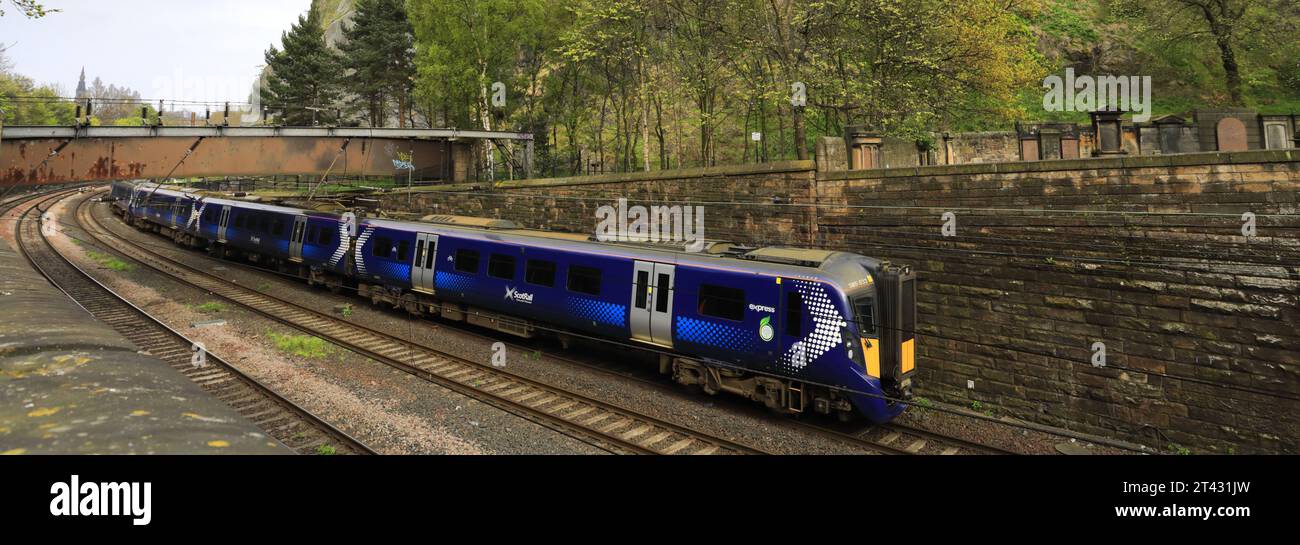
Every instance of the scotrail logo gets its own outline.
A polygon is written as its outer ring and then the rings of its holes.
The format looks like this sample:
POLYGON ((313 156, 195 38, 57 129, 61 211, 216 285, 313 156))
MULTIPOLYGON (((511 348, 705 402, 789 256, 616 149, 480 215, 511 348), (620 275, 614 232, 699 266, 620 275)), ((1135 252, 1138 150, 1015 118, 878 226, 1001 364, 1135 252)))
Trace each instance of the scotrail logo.
POLYGON ((71 475, 70 483, 56 482, 51 485, 50 492, 54 496, 50 504, 50 513, 54 516, 133 516, 132 524, 137 526, 148 525, 151 520, 151 483, 121 482, 115 483, 79 482, 79 475, 71 475))
POLYGON ((685 243, 685 251, 698 252, 705 249, 703 207, 699 206, 627 206, 627 199, 619 198, 616 206, 605 205, 598 208, 595 215, 598 219, 596 239, 603 242, 626 242, 685 243))
POLYGON ((1151 76, 1118 76, 1108 75, 1095 77, 1088 75, 1076 76, 1073 68, 1066 68, 1064 79, 1056 75, 1047 76, 1043 81, 1043 87, 1048 90, 1044 93, 1043 104, 1044 110, 1052 112, 1071 111, 1086 113, 1103 109, 1110 109, 1133 113, 1133 122, 1145 122, 1150 119, 1151 95, 1151 76))
POLYGON ((506 287, 505 299, 521 303, 532 304, 534 296, 530 293, 520 292, 517 288, 511 287, 506 287))

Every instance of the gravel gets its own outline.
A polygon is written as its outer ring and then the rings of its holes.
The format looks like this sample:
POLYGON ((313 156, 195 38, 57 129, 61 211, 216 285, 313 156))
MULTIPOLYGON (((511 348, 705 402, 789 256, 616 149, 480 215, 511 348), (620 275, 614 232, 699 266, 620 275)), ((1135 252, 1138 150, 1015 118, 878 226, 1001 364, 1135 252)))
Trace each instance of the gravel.
MULTIPOLYGON (((289 354, 277 348, 270 334, 302 334, 195 288, 179 284, 141 265, 123 273, 102 267, 85 256, 83 247, 93 244, 77 244, 69 237, 56 237, 55 246, 112 289, 189 338, 202 342, 209 351, 384 454, 507 454, 530 453, 597 453, 604 452, 551 430, 334 346, 324 357, 306 357, 289 354), (195 307, 210 301, 223 301, 225 309, 215 312, 201 312, 195 307), (227 325, 193 327, 194 323, 222 319, 227 325)), ((95 205, 104 224, 156 244, 168 244, 164 239, 137 232, 108 215, 107 205, 95 205)), ((72 205, 58 206, 66 234, 84 241, 92 240, 74 226, 72 205)))

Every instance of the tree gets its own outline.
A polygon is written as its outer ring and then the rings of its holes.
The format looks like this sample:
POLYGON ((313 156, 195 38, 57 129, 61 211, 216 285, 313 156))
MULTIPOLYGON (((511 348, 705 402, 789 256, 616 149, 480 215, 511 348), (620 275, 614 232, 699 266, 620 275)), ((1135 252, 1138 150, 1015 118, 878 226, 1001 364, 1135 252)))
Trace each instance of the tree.
POLYGON ((282 51, 272 45, 265 54, 268 71, 266 82, 260 89, 261 102, 272 112, 278 112, 280 122, 286 125, 307 126, 318 124, 334 124, 340 122, 334 110, 339 106, 342 58, 325 44, 320 12, 314 9, 298 19, 288 32, 282 33, 282 51))
POLYGON ((574 24, 561 38, 560 49, 567 63, 584 67, 597 77, 593 83, 601 98, 598 122, 593 131, 598 166, 602 170, 616 165, 618 170, 630 170, 635 153, 636 138, 639 133, 640 71, 646 55, 645 30, 649 8, 643 2, 635 0, 581 0, 573 4, 574 24), (607 160, 605 150, 605 134, 612 112, 614 140, 614 165, 607 160))
POLYGON ((100 78, 96 77, 87 90, 87 96, 92 102, 94 115, 102 120, 107 124, 117 124, 116 121, 120 119, 128 119, 133 124, 138 123, 140 107, 149 107, 142 102, 140 93, 127 87, 119 87, 113 84, 105 85, 100 78))
MULTIPOLYGON (((531 86, 544 64, 536 61, 538 53, 547 49, 545 36, 555 31, 548 24, 548 10, 560 9, 544 0, 408 0, 407 9, 416 37, 417 93, 429 106, 434 118, 447 125, 477 127, 486 130, 495 130, 517 113, 532 107, 533 101, 521 98, 540 92, 540 87, 531 86), (494 85, 499 82, 505 87, 505 107, 493 105, 494 85)), ((489 177, 498 153, 485 148, 489 177)))
POLYGON ((1286 86, 1287 66, 1278 59, 1289 56, 1292 61, 1298 50, 1295 45, 1296 20, 1300 18, 1300 5, 1293 0, 1161 0, 1154 2, 1140 2, 1136 0, 1116 0, 1110 4, 1111 13, 1137 16, 1140 25, 1134 31, 1155 37, 1139 44, 1149 54, 1174 66, 1181 75, 1188 75, 1189 67, 1201 62, 1201 52, 1213 51, 1229 104, 1246 106, 1247 86, 1269 78, 1286 86), (1273 71, 1272 79, 1255 71, 1273 71), (1270 58, 1271 53, 1286 51, 1279 57, 1270 58), (1185 45, 1193 46, 1189 52, 1179 48, 1185 45), (1191 58, 1178 58, 1174 55, 1186 55, 1191 58))
POLYGON ((370 126, 383 126, 389 115, 389 103, 395 103, 398 125, 405 127, 410 117, 412 91, 416 74, 412 54, 415 48, 413 31, 407 16, 403 0, 359 0, 356 6, 356 14, 350 27, 344 29, 344 41, 340 46, 349 75, 344 80, 344 89, 353 95, 353 104, 359 106, 370 126))
MULTIPOLYGON (((9 0, 7 1, 20 11, 25 17, 34 19, 43 17, 51 13, 60 12, 60 9, 55 9, 45 8, 39 0, 9 0)), ((3 8, 3 2, 0 2, 0 16, 4 16, 6 13, 3 8)))
POLYGON ((72 125, 75 115, 75 104, 59 98, 60 94, 57 88, 50 86, 36 86, 30 78, 6 73, 0 73, 0 105, 4 111, 3 125, 7 126, 16 125, 72 125))

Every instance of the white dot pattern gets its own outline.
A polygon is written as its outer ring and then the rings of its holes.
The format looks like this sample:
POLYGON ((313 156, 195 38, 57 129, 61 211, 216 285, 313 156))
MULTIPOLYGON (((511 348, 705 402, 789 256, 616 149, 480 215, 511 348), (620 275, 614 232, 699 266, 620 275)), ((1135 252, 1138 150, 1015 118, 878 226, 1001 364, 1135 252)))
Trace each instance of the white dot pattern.
POLYGON ((792 284, 802 296, 806 312, 810 314, 814 323, 813 329, 801 340, 793 344, 782 357, 779 366, 782 370, 791 373, 798 372, 830 350, 842 343, 842 330, 848 323, 833 303, 825 289, 820 283, 794 279, 792 284))

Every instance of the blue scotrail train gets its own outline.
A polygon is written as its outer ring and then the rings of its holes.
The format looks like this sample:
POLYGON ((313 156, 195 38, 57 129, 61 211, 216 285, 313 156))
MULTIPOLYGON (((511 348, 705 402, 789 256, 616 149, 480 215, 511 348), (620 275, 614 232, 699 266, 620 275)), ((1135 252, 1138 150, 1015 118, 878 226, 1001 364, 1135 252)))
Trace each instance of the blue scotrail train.
POLYGON ((509 221, 453 216, 427 216, 418 221, 360 217, 348 211, 324 211, 268 204, 146 183, 115 182, 111 190, 115 208, 129 223, 170 236, 176 243, 206 250, 217 257, 246 259, 336 291, 353 288, 361 296, 421 315, 466 322, 523 337, 554 335, 566 346, 574 337, 590 337, 657 350, 660 370, 681 383, 712 394, 725 391, 744 396, 784 413, 814 412, 884 422, 900 414, 910 397, 916 356, 916 278, 909 268, 847 252, 779 247, 748 248, 714 241, 697 253, 661 244, 596 242, 588 236, 519 228, 509 221))

